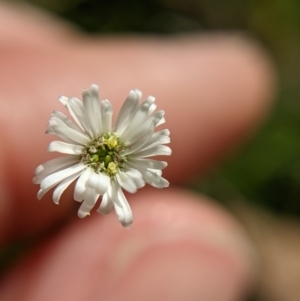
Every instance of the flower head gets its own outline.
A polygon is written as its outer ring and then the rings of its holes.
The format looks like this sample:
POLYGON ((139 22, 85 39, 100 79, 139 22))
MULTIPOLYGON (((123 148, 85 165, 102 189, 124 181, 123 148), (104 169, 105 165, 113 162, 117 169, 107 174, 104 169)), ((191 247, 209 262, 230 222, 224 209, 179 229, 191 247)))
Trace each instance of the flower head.
POLYGON ((67 155, 46 162, 36 168, 33 182, 41 185, 37 196, 40 200, 51 188, 56 187, 53 193, 53 200, 57 205, 62 194, 73 181, 77 180, 74 191, 74 199, 82 203, 77 214, 81 219, 88 215, 101 196, 101 200, 98 213, 108 214, 114 207, 119 220, 125 228, 132 224, 132 212, 122 189, 134 193, 146 183, 157 188, 164 188, 169 186, 169 182, 161 177, 162 171, 168 163, 148 158, 159 155, 171 155, 171 150, 166 144, 170 142, 169 130, 154 131, 157 126, 165 122, 164 111, 154 112, 156 108, 155 99, 151 96, 147 97, 140 105, 141 92, 137 90, 131 90, 121 109, 113 128, 112 125, 112 116, 113 112, 111 103, 107 100, 99 101, 98 86, 93 84, 89 90, 82 90, 83 101, 73 97, 69 98, 63 96, 58 99, 67 108, 75 123, 62 113, 57 111, 52 113, 46 132, 57 136, 64 141, 54 141, 49 144, 48 152, 57 152, 67 155))

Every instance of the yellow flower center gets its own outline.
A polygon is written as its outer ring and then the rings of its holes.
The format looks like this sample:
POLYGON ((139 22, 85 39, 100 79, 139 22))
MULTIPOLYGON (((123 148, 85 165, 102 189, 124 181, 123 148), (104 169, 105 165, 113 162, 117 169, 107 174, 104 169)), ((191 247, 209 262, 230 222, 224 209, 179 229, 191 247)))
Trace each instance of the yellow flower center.
POLYGON ((112 175, 114 175, 118 172, 116 164, 114 162, 110 162, 108 165, 107 169, 109 170, 112 175))
POLYGON ((124 143, 120 139, 117 133, 108 133, 104 135, 92 140, 86 145, 84 150, 81 156, 81 161, 93 169, 97 173, 101 172, 105 173, 111 177, 114 177, 118 172, 120 170, 124 169, 127 158, 126 156, 122 155, 122 153, 126 147, 124 143))
POLYGON ((118 140, 116 136, 113 135, 111 136, 106 140, 105 141, 104 143, 108 145, 107 146, 111 149, 115 148, 118 144, 118 140))

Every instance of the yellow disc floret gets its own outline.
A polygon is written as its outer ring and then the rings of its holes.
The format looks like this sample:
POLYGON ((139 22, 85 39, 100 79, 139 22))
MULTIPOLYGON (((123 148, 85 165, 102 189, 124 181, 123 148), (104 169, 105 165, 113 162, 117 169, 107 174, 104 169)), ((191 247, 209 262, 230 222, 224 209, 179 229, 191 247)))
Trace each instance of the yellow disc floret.
POLYGON ((125 144, 121 141, 117 133, 108 133, 106 134, 94 139, 87 144, 81 156, 81 161, 93 169, 97 173, 103 172, 110 176, 110 177, 114 177, 118 172, 120 170, 124 169, 127 158, 126 156, 122 154, 125 148, 125 144))
POLYGON ((108 149, 112 149, 115 148, 118 144, 118 139, 115 135, 111 135, 108 139, 105 139, 104 143, 110 148, 108 149))
POLYGON ((118 171, 116 164, 114 162, 110 162, 108 165, 107 169, 111 175, 115 175, 118 171))

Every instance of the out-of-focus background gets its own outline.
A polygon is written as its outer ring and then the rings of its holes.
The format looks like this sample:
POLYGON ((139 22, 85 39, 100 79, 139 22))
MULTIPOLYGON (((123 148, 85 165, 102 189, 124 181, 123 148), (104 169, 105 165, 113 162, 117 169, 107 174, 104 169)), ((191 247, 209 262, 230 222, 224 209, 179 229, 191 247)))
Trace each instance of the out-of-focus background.
POLYGON ((180 33, 219 31, 236 31, 244 33, 259 41, 270 53, 277 65, 280 73, 279 96, 271 115, 256 136, 245 144, 239 151, 224 161, 207 175, 200 178, 189 187, 213 197, 233 212, 242 223, 257 246, 262 264, 261 278, 257 290, 249 300, 256 301, 296 301, 300 299, 300 127, 300 1, 296 0, 141 0, 24 0, 49 11, 71 22, 81 30, 90 34, 129 33, 164 35, 180 33))

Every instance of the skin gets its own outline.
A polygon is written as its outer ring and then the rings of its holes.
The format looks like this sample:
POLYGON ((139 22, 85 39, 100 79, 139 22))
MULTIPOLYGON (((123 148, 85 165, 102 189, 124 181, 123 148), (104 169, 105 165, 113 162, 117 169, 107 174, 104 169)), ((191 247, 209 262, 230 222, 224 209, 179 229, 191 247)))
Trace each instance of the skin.
POLYGON ((36 236, 38 241, 27 254, 4 274, 0 287, 0 300, 28 301, 46 300, 195 300, 218 301, 241 300, 255 285, 259 266, 256 252, 240 225, 229 213, 211 200, 175 187, 205 172, 223 156, 252 134, 268 112, 274 92, 275 73, 269 58, 257 45, 239 36, 219 34, 184 36, 165 38, 132 36, 112 37, 87 37, 66 24, 31 9, 10 6, 0 3, 0 129, 1 133, 0 172, 0 242, 3 248, 20 239, 25 240, 36 236), (115 117, 130 89, 139 88, 145 97, 151 94, 157 98, 158 109, 166 110, 167 123, 163 127, 171 130, 173 155, 169 158, 162 158, 170 163, 163 175, 172 183, 168 189, 158 190, 148 187, 133 195, 127 195, 134 214, 134 221, 130 230, 123 229, 113 212, 105 217, 94 212, 82 221, 76 215, 79 205, 72 198, 72 187, 63 195, 59 207, 53 204, 50 192, 40 202, 35 198, 39 187, 31 182, 35 167, 53 157, 45 151, 53 136, 43 134, 52 110, 66 111, 56 99, 60 95, 80 97, 81 90, 88 87, 93 83, 100 84, 100 98, 109 98, 114 107, 115 117), (55 235, 50 231, 55 228, 55 235))

